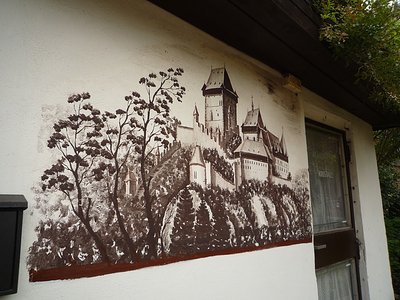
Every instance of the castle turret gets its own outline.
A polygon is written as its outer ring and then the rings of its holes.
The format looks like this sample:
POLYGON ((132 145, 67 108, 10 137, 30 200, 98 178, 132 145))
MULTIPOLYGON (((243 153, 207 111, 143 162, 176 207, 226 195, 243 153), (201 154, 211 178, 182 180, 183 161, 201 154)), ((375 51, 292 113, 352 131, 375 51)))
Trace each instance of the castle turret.
POLYGON ((158 146, 156 149, 155 158, 155 166, 156 166, 160 163, 161 157, 160 151, 158 146))
POLYGON ((137 185, 137 181, 136 177, 133 172, 128 169, 127 172, 126 176, 124 180, 125 186, 125 195, 134 195, 136 192, 137 185))
POLYGON ((285 141, 283 127, 282 129, 282 133, 280 141, 280 145, 282 152, 283 155, 288 156, 286 143, 285 141))
POLYGON ((190 178, 190 182, 193 182, 198 184, 204 188, 206 185, 206 168, 200 146, 197 145, 194 150, 191 160, 189 164, 190 178))
POLYGON ((252 108, 249 112, 248 110, 244 123, 242 124, 242 128, 243 138, 245 139, 249 139, 254 141, 258 141, 260 138, 260 134, 262 129, 264 129, 264 126, 259 107, 255 110, 252 102, 252 108))
POLYGON ((199 115, 196 103, 194 108, 193 115, 193 128, 197 127, 196 126, 199 122, 199 115))

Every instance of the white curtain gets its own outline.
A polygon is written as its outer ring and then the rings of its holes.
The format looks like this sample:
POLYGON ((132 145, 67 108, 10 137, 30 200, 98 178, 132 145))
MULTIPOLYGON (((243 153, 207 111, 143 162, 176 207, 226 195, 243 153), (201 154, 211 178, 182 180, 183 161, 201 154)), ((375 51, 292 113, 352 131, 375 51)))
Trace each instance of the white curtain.
POLYGON ((344 186, 344 165, 341 135, 311 127, 307 129, 307 144, 309 163, 312 208, 314 233, 316 233, 343 227, 349 226, 346 214, 344 186))
POLYGON ((342 263, 326 268, 317 271, 318 298, 320 300, 354 300, 355 298, 353 291, 352 278, 352 264, 348 261, 343 263, 342 263))

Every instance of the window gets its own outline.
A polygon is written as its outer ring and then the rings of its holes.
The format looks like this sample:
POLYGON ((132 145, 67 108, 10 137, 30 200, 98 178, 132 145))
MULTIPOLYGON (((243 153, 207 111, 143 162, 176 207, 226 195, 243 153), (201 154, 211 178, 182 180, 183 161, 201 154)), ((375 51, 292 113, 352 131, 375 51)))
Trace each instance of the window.
POLYGON ((358 249, 354 226, 354 221, 349 190, 348 171, 349 151, 345 151, 347 146, 344 132, 309 121, 306 124, 307 153, 308 152, 311 197, 313 221, 315 260, 319 300, 326 300, 359 299, 358 268, 358 249))

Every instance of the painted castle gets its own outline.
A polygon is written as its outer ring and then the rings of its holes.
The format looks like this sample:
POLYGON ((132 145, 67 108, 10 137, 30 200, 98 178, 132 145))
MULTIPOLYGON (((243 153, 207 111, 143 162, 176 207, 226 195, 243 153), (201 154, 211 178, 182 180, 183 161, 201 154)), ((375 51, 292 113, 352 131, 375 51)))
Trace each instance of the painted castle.
POLYGON ((177 126, 177 140, 183 145, 192 145, 194 149, 190 164, 190 182, 194 182, 202 186, 210 185, 233 190, 239 186, 244 180, 256 179, 262 181, 266 180, 272 182, 290 185, 291 176, 289 170, 289 159, 283 131, 280 138, 271 133, 264 125, 259 107, 255 109, 253 103, 251 108, 248 112, 239 132, 239 127, 237 123, 237 110, 238 96, 232 85, 227 72, 225 68, 216 68, 211 70, 210 76, 202 88, 205 104, 205 117, 204 124, 199 121, 199 114, 196 104, 193 113, 193 127, 177 126), (232 144, 237 149, 232 149, 232 144))

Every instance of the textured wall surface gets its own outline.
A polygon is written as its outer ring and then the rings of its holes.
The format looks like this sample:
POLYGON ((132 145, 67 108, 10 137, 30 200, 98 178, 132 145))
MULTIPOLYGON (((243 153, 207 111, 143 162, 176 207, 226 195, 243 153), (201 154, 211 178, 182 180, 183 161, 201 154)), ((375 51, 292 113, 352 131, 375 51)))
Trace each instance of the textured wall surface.
POLYGON ((305 116, 338 128, 350 126, 355 160, 352 169, 354 188, 356 224, 363 247, 361 271, 363 292, 366 299, 391 299, 392 294, 377 173, 370 127, 358 119, 331 105, 305 89, 298 97, 283 89, 281 74, 225 45, 145 1, 84 1, 42 0, 34 1, 2 1, 0 13, 0 104, 0 137, 3 142, 0 148, 0 192, 24 194, 30 204, 24 218, 18 294, 4 299, 106 299, 117 296, 121 299, 317 299, 317 291, 312 243, 301 244, 223 256, 217 256, 90 278, 41 282, 30 282, 26 264, 29 248, 36 239, 35 228, 44 214, 35 208, 35 194, 43 171, 56 157, 48 151, 46 142, 55 120, 64 114, 67 97, 74 93, 90 92, 95 103, 107 110, 113 110, 117 102, 134 89, 139 78, 148 73, 171 67, 182 67, 186 71, 181 83, 187 88, 188 113, 181 113, 179 106, 173 106, 172 111, 180 117, 183 125, 193 127, 192 112, 195 103, 204 119, 204 100, 200 90, 212 67, 219 67, 225 64, 238 95, 238 124, 242 123, 253 99, 256 106, 265 112, 264 122, 270 131, 279 137, 284 123, 288 150, 296 153, 290 163, 290 170, 307 169, 307 163, 304 121, 305 116), (275 89, 271 95, 267 92, 271 86, 275 89), (296 151, 290 149, 290 145, 296 145, 296 151))

